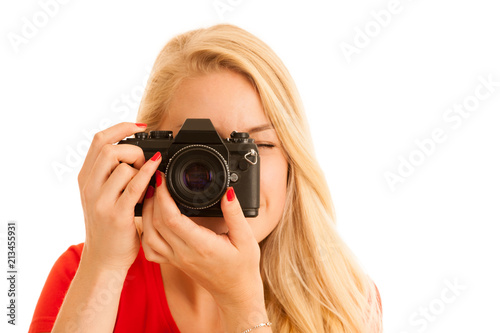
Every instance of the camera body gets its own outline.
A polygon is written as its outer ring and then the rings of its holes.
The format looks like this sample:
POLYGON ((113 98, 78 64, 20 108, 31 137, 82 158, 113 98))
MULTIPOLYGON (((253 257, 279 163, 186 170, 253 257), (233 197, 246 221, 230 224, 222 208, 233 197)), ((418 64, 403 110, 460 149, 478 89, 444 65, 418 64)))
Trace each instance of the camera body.
MULTIPOLYGON (((229 186, 233 187, 241 206, 243 212, 246 217, 257 217, 260 204, 260 160, 257 146, 247 133, 233 131, 230 137, 222 140, 209 119, 197 119, 191 118, 185 120, 175 139, 171 131, 156 131, 136 133, 134 137, 123 140, 117 144, 130 144, 138 146, 142 149, 146 160, 150 159, 158 150, 163 158, 157 170, 164 172, 168 190, 183 215, 189 216, 210 217, 223 217, 220 205, 220 201, 229 186)), ((137 204, 135 208, 135 216, 142 216, 142 204, 137 204)), ((155 186, 155 177, 152 177, 150 184, 155 186)))

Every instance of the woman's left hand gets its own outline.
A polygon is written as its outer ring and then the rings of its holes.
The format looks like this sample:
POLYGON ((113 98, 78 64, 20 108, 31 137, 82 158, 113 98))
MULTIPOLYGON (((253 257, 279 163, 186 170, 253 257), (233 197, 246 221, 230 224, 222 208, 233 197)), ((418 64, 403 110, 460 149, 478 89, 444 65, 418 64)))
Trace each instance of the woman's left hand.
POLYGON ((149 194, 144 201, 142 213, 143 226, 142 245, 147 260, 159 263, 166 263, 176 266, 197 282, 213 295, 216 302, 222 307, 231 307, 250 303, 258 299, 263 299, 263 287, 259 269, 260 255, 260 249, 252 230, 245 218, 237 198, 229 193, 229 202, 228 194, 232 189, 228 190, 221 200, 221 208, 223 216, 229 230, 228 234, 219 235, 212 231, 197 224, 189 218, 181 213, 166 187, 164 174, 158 171, 156 173, 157 187, 151 198, 153 187, 148 189, 149 194))

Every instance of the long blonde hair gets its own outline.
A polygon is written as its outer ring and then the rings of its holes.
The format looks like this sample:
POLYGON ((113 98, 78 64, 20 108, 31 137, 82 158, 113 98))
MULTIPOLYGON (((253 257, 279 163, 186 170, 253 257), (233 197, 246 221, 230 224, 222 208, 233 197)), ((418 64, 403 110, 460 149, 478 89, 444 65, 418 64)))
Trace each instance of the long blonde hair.
POLYGON ((249 32, 232 25, 222 24, 203 29, 193 30, 177 36, 170 40, 162 50, 156 60, 140 105, 137 121, 147 123, 149 131, 157 129, 166 113, 172 96, 183 79, 197 75, 227 69, 235 71, 246 76, 257 89, 266 115, 275 129, 289 163, 287 193, 284 213, 276 228, 261 243, 261 274, 264 285, 267 312, 276 332, 326 333, 335 332, 382 332, 381 308, 376 287, 358 264, 355 257, 340 237, 336 229, 336 218, 327 183, 314 154, 312 141, 302 104, 296 87, 287 69, 271 48, 249 32))

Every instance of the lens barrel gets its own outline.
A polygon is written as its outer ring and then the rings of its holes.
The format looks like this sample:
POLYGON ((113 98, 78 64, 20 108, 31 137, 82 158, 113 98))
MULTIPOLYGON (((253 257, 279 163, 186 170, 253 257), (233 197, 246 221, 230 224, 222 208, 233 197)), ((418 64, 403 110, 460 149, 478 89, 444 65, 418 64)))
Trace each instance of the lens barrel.
POLYGON ((165 171, 168 189, 174 200, 186 207, 192 209, 204 209, 214 205, 221 199, 224 194, 229 183, 229 168, 226 159, 216 150, 209 146, 197 144, 193 144, 184 147, 175 153, 170 160, 165 171))

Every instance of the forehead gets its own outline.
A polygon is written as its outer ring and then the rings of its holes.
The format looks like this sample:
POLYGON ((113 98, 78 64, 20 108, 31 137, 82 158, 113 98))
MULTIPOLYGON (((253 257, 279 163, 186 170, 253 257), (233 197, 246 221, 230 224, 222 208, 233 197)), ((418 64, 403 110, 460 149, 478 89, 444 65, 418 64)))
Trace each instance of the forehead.
POLYGON ((233 130, 244 131, 270 123, 264 113, 259 94, 246 77, 233 71, 226 70, 218 72, 188 78, 182 81, 178 89, 174 94, 170 103, 165 117, 160 128, 171 130, 176 134, 186 118, 209 118, 222 136, 227 137, 233 130))

